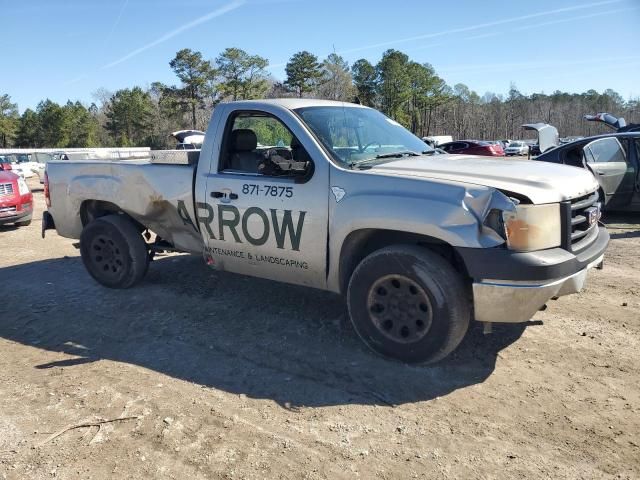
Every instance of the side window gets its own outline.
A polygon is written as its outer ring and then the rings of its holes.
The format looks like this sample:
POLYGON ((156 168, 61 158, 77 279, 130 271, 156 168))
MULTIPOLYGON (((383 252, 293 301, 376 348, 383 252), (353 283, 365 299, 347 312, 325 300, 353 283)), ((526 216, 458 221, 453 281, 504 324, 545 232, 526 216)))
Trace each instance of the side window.
POLYGON ((626 162, 626 158, 624 150, 616 138, 604 138, 592 142, 585 147, 586 156, 588 163, 595 163, 626 162))
POLYGON ((261 112, 242 112, 230 118, 225 135, 220 166, 220 171, 239 172, 259 175, 278 176, 297 176, 305 173, 310 166, 311 160, 305 149, 282 122, 271 115, 261 112))
POLYGON ((587 148, 582 148, 579 146, 571 149, 568 149, 564 155, 564 163, 568 165, 579 167, 583 167, 583 157, 586 158, 587 162, 592 163, 592 156, 590 150, 587 148))

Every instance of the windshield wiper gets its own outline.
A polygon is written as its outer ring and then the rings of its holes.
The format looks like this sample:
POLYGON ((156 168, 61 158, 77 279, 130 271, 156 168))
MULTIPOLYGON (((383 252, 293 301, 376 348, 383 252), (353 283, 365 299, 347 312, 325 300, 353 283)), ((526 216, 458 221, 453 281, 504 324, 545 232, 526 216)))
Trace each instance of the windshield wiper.
POLYGON ((409 150, 405 150, 403 151, 393 152, 376 155, 375 159, 392 158, 397 157, 399 158, 403 156, 419 156, 422 154, 421 153, 409 150))
POLYGON ((351 162, 348 164, 351 169, 357 167, 361 169, 368 169, 372 167, 372 163, 376 164, 380 160, 391 158, 400 158, 404 156, 420 156, 424 154, 429 154, 433 152, 431 150, 422 152, 418 152, 410 150, 402 150, 404 151, 391 152, 377 155, 374 157, 351 162))

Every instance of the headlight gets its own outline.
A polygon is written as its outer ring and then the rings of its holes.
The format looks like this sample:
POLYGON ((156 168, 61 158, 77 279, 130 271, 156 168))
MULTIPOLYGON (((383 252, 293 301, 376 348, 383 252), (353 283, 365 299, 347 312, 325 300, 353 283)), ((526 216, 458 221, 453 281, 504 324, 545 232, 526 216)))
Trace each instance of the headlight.
POLYGON ((19 195, 25 195, 29 193, 30 191, 28 185, 24 179, 25 178, 19 177, 17 183, 18 181, 18 187, 19 195))
POLYGON ((556 204, 532 205, 517 205, 515 212, 505 211, 502 214, 507 245, 510 249, 520 251, 531 251, 557 247, 561 245, 561 226, 560 205, 556 204))

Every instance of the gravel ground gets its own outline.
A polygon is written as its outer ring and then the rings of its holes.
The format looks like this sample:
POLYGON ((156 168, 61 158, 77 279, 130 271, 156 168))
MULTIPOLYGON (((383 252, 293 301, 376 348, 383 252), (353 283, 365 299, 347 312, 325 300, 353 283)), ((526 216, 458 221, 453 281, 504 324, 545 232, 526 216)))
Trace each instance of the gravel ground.
POLYGON ((113 291, 98 286, 86 273, 72 241, 48 231, 46 240, 40 239, 41 189, 33 182, 38 210, 31 227, 0 227, 0 479, 89 478, 283 478, 288 479, 351 478, 487 478, 640 478, 640 273, 640 216, 608 217, 613 237, 603 271, 593 271, 584 292, 552 302, 527 325, 497 325, 492 335, 484 336, 480 325, 474 325, 458 351, 433 367, 411 367, 377 358, 361 345, 349 325, 343 300, 333 294, 208 270, 200 258, 183 255, 165 256, 154 262, 143 284, 128 291, 113 291))

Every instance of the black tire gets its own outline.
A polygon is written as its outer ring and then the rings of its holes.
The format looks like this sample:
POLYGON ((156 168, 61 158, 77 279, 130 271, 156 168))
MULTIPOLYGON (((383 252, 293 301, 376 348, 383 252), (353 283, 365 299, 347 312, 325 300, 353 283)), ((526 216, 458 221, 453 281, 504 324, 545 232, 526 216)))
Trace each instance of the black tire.
POLYGON ((23 221, 15 222, 15 225, 19 227, 24 227, 28 226, 32 223, 32 219, 31 219, 23 221))
POLYGON ((383 248, 369 255, 358 265, 350 279, 347 294, 348 305, 351 321, 360 338, 376 353, 408 363, 433 363, 445 357, 459 345, 468 329, 471 313, 471 294, 461 275, 443 258, 425 248, 408 245, 400 245, 383 248))
POLYGON ((92 221, 83 229, 80 239, 80 249, 83 262, 90 275, 101 284, 110 288, 129 288, 142 280, 148 270, 149 260, 149 254, 145 241, 133 222, 122 215, 108 215, 92 221))

